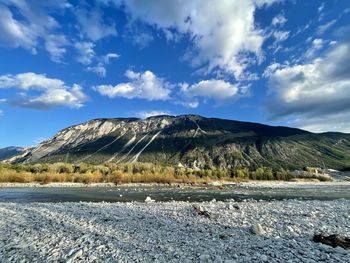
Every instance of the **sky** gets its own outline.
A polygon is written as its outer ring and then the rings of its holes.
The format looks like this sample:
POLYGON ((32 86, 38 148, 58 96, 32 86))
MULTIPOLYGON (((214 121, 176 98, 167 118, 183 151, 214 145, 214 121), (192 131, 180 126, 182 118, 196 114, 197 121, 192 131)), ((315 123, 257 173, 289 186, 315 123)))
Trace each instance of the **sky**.
POLYGON ((69 0, 0 0, 0 148, 12 145, 19 146, 33 146, 66 127, 97 118, 135 117, 144 118, 154 115, 167 114, 174 115, 189 114, 302 128, 314 132, 336 131, 350 133, 350 2, 346 0, 197 0, 93 0, 89 1, 69 0))

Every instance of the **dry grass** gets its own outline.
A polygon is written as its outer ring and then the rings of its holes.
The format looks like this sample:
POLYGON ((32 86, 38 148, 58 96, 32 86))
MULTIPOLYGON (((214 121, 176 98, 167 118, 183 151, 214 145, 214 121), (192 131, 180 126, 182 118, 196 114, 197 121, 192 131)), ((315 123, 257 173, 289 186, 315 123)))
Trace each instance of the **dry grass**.
MULTIPOLYGON (((82 164, 76 165, 61 163, 57 163, 51 164, 45 163, 43 164, 31 164, 21 165, 0 164, 0 182, 5 183, 24 183, 37 182, 43 184, 72 182, 88 184, 95 183, 112 183, 116 184, 131 183, 177 183, 204 184, 213 181, 231 181, 238 182, 250 180, 290 180, 294 178, 286 171, 278 171, 273 173, 272 169, 265 167, 258 168, 254 171, 250 171, 246 168, 233 170, 218 169, 214 168, 207 170, 202 170, 198 171, 188 168, 180 168, 147 163, 123 164, 112 164, 96 165, 82 164)), ((320 180, 325 180, 329 178, 316 178, 320 180)))

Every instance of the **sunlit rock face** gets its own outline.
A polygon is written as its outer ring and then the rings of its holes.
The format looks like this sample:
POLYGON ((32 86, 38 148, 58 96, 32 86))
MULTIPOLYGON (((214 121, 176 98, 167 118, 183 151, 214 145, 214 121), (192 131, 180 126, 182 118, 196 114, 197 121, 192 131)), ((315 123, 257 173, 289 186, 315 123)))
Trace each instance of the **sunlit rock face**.
POLYGON ((345 168, 350 156, 350 134, 332 133, 315 134, 299 129, 284 127, 274 127, 261 124, 211 118, 206 118, 196 115, 169 116, 161 115, 144 119, 132 118, 97 119, 63 129, 51 138, 32 148, 28 149, 6 161, 18 163, 49 162, 65 162, 78 163, 83 162, 97 164, 109 162, 121 163, 146 162, 177 165, 180 163, 185 167, 196 169, 203 169, 215 167, 226 168, 239 168, 244 167, 255 168, 261 166, 293 168, 300 168, 305 166, 324 167, 338 169, 345 168))

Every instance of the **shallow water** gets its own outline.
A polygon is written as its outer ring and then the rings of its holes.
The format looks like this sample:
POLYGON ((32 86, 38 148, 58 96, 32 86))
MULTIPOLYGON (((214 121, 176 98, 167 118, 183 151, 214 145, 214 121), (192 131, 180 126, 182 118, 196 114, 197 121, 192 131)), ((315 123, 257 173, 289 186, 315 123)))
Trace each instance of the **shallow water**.
POLYGON ((0 188, 0 202, 17 202, 21 203, 36 202, 75 202, 84 201, 99 202, 103 201, 110 202, 119 202, 142 201, 148 196, 157 201, 188 201, 192 202, 217 200, 222 201, 231 199, 237 201, 242 201, 247 199, 264 200, 298 199, 309 200, 331 200, 343 198, 350 200, 350 186, 338 185, 331 186, 327 185, 324 186, 320 185, 314 186, 304 185, 296 187, 282 187, 280 188, 258 187, 227 186, 222 189, 211 187, 206 188, 202 187, 189 188, 163 187, 114 187, 110 188, 106 187, 81 187, 77 188, 73 187, 69 188, 62 187, 42 188, 0 188))

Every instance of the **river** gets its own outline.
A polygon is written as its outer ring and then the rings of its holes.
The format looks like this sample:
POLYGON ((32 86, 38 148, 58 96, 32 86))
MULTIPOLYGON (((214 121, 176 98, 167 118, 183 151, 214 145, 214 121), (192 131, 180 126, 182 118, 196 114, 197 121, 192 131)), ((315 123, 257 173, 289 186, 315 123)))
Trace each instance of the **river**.
POLYGON ((148 196, 157 201, 185 201, 196 202, 216 200, 221 201, 229 200, 242 201, 249 199, 260 200, 276 200, 291 199, 314 200, 325 200, 346 199, 350 200, 350 185, 303 185, 296 187, 249 187, 237 185, 232 185, 219 188, 217 187, 181 187, 147 186, 132 187, 128 186, 114 187, 10 187, 0 188, 0 202, 15 202, 19 203, 42 202, 78 202, 82 201, 101 202, 124 202, 139 201, 143 202, 148 196))

